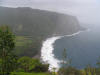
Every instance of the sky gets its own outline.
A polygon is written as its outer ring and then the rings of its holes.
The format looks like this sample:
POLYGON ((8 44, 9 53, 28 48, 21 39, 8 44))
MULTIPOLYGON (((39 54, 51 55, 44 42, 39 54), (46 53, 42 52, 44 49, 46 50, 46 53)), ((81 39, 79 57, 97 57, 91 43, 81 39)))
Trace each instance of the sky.
POLYGON ((99 19, 100 21, 100 0, 0 0, 1 1, 1 5, 5 6, 9 6, 11 7, 16 6, 14 7, 19 6, 23 7, 23 6, 35 8, 46 10, 54 11, 63 13, 68 14, 75 16, 77 16, 78 20, 83 23, 94 24, 98 24, 99 26, 100 22, 99 19))

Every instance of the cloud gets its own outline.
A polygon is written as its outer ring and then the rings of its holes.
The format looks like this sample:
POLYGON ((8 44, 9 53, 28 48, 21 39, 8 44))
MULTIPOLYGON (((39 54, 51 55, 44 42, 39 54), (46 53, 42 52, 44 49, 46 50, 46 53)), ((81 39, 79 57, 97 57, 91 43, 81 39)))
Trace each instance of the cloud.
POLYGON ((1 0, 2 2, 2 4, 10 6, 16 6, 14 7, 18 6, 22 6, 23 8, 23 6, 35 8, 46 10, 54 11, 63 13, 67 14, 71 14, 72 15, 77 16, 81 23, 82 22, 95 24, 96 23, 100 24, 99 21, 100 17, 99 12, 100 14, 100 7, 99 2, 100 4, 99 0, 1 0))

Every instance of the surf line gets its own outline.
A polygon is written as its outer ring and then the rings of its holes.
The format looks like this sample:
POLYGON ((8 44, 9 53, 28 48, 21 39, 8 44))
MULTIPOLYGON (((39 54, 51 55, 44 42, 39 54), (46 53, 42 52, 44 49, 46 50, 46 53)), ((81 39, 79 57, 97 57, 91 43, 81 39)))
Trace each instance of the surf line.
MULTIPOLYGON (((56 68, 56 71, 58 71, 60 67, 59 62, 60 64, 61 60, 59 60, 56 58, 55 57, 53 53, 54 47, 54 45, 55 41, 64 37, 70 37, 75 36, 81 33, 81 32, 85 32, 83 31, 79 31, 70 35, 60 36, 56 36, 49 38, 48 38, 43 42, 41 50, 41 57, 42 61, 49 64, 49 71, 53 71, 53 68, 56 68)), ((90 30, 85 30, 88 31, 90 30)))

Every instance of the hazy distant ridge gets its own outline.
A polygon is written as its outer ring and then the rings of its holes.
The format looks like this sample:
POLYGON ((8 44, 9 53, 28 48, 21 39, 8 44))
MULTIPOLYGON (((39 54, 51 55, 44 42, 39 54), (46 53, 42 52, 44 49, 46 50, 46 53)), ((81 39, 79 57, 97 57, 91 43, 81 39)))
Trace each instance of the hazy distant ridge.
POLYGON ((79 24, 76 17, 68 15, 62 14, 59 13, 46 11, 42 10, 27 8, 23 7, 25 8, 14 8, 0 7, 0 25, 5 24, 11 26, 16 34, 21 35, 29 35, 34 36, 32 35, 41 36, 39 35, 45 36, 57 33, 62 34, 70 34, 78 31, 80 28, 79 24))
POLYGON ((19 36, 22 36, 22 39, 19 39, 20 42, 18 43, 21 43, 21 46, 18 45, 15 51, 15 53, 16 53, 20 56, 29 56, 34 57, 32 56, 37 56, 37 54, 40 54, 41 44, 42 46, 42 41, 48 38, 48 37, 52 37, 54 35, 65 35, 72 34, 78 32, 81 28, 76 17, 64 14, 53 12, 36 9, 29 8, 23 7, 25 8, 14 8, 0 7, 0 25, 6 25, 10 26, 15 34, 19 36), (28 45, 27 46, 25 45, 24 44, 24 43, 28 45), (26 43, 29 42, 30 42, 31 40, 31 43, 26 43), (26 39, 23 39, 24 38, 26 39))

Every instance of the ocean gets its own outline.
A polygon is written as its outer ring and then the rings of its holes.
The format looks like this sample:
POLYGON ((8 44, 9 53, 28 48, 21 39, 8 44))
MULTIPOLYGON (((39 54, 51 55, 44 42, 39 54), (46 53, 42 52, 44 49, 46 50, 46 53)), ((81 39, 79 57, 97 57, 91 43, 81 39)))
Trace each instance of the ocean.
MULTIPOLYGON (((89 64, 91 64, 91 66, 96 66, 96 63, 100 55, 100 27, 91 27, 89 31, 84 31, 80 32, 80 31, 74 34, 61 36, 55 36, 48 38, 44 41, 42 46, 41 49, 41 58, 44 62, 48 62, 50 64, 49 69, 50 70, 52 70, 52 68, 56 68, 59 69, 61 65, 62 57, 63 50, 66 49, 66 54, 68 59, 71 59, 71 66, 75 67, 79 69, 86 67, 89 64)), ((37 5, 33 5, 36 4, 31 0, 0 0, 0 6, 11 7, 29 7, 36 8, 36 9, 40 7, 37 5)))

